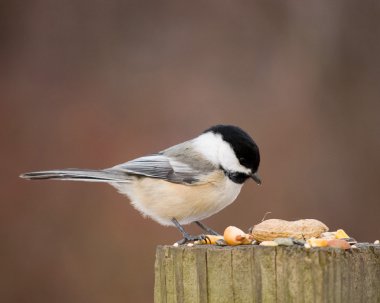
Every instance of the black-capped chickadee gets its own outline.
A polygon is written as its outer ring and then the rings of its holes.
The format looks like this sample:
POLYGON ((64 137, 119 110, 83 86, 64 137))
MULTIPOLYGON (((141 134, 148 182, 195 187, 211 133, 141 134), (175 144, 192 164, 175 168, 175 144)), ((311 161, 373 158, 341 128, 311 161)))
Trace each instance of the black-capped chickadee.
POLYGON ((109 183, 121 193, 129 197, 133 205, 144 216, 149 217, 163 225, 174 225, 179 229, 184 238, 179 243, 200 239, 203 236, 191 236, 181 226, 194 222, 206 231, 215 234, 213 230, 204 225, 200 221, 218 212, 233 202, 239 194, 243 184, 250 177, 258 184, 262 184, 257 172, 259 166, 260 156, 258 147, 249 135, 238 127, 229 125, 217 125, 208 129, 196 138, 176 145, 157 153, 138 158, 122 164, 106 169, 99 170, 81 169, 63 169, 24 173, 20 177, 28 179, 47 179, 101 182, 109 183))

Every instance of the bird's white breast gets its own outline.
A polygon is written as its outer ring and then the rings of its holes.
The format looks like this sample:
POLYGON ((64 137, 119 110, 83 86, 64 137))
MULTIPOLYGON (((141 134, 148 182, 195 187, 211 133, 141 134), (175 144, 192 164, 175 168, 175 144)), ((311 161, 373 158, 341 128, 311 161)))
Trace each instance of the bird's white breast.
POLYGON ((195 185, 186 185, 171 183, 160 179, 148 178, 137 178, 130 183, 118 184, 112 184, 122 193, 127 195, 130 199, 134 207, 139 210, 142 214, 151 218, 163 225, 172 225, 171 219, 176 218, 182 224, 187 224, 195 221, 204 219, 218 212, 233 202, 241 191, 242 184, 237 184, 228 179, 222 171, 218 171, 206 178, 211 181, 195 185))

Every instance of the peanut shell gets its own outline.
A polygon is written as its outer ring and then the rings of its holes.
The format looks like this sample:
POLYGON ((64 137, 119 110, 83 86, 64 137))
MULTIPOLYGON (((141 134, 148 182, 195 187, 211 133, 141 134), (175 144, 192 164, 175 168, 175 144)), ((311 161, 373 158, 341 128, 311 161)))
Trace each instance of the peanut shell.
POLYGON ((317 220, 313 219, 305 219, 294 221, 289 221, 278 219, 268 219, 254 226, 251 233, 254 239, 258 241, 268 241, 273 240, 276 238, 285 238, 304 239, 308 239, 312 237, 318 237, 324 232, 328 231, 328 227, 323 223, 317 220))

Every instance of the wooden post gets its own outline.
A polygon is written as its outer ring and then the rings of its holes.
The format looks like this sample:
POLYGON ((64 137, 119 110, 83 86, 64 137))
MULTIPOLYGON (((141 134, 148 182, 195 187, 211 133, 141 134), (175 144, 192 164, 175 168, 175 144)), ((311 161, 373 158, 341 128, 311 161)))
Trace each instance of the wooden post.
POLYGON ((250 302, 266 302, 270 303, 279 302, 335 302, 380 303, 380 245, 367 244, 346 251, 332 248, 316 248, 306 249, 296 245, 288 247, 268 247, 252 245, 229 247, 221 247, 210 245, 187 247, 159 246, 156 253, 155 274, 155 303, 168 303, 181 302, 198 303, 209 302, 213 303, 250 302))

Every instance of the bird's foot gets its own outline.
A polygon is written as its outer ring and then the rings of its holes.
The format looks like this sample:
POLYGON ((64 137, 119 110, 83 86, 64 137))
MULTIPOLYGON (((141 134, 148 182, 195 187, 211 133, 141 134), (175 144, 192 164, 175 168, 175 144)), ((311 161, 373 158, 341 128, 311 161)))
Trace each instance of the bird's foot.
POLYGON ((175 243, 179 245, 184 245, 184 244, 196 241, 209 241, 208 237, 206 235, 202 234, 195 236, 190 235, 188 234, 184 234, 184 238, 183 238, 175 243))
POLYGON ((183 235, 183 239, 180 240, 175 243, 177 245, 183 245, 190 242, 199 241, 205 241, 211 242, 209 238, 206 235, 202 234, 201 234, 197 236, 193 236, 187 233, 179 222, 174 218, 172 218, 172 220, 173 224, 177 227, 182 234, 183 235))

